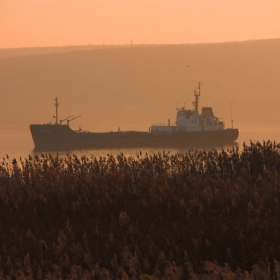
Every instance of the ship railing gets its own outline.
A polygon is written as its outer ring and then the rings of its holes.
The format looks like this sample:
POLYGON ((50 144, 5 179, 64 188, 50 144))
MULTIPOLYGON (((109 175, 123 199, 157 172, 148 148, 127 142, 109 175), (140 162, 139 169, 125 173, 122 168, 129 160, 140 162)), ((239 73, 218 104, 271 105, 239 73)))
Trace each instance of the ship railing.
POLYGON ((176 124, 174 123, 155 123, 150 126, 176 126, 176 124))

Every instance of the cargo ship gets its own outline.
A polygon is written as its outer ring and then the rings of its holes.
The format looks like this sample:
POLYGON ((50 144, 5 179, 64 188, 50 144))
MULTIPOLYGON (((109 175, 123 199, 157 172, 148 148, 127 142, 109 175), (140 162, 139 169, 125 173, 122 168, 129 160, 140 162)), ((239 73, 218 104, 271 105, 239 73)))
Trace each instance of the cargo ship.
POLYGON ((120 130, 108 132, 91 132, 80 130, 72 130, 69 123, 80 116, 74 117, 70 116, 58 122, 58 98, 55 99, 56 114, 55 117, 55 123, 41 124, 30 124, 30 130, 36 150, 62 150, 77 149, 100 148, 133 147, 154 147, 163 148, 201 146, 212 146, 231 144, 238 139, 239 130, 233 127, 233 120, 231 128, 225 128, 224 122, 214 115, 212 107, 202 107, 200 114, 199 111, 199 99, 201 92, 201 85, 199 82, 198 87, 194 92, 195 99, 193 103, 193 109, 185 109, 185 107, 177 108, 177 112, 175 124, 171 124, 169 118, 167 124, 152 124, 148 131, 120 131, 120 130), (62 123, 66 120, 66 124, 62 123))

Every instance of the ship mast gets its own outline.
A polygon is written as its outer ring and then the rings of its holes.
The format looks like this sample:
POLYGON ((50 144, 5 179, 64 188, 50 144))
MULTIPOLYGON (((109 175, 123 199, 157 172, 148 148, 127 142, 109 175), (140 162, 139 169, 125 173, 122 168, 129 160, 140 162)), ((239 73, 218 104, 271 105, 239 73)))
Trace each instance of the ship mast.
POLYGON ((59 102, 58 104, 58 99, 56 96, 55 100, 56 112, 56 117, 55 115, 56 121, 55 125, 56 124, 58 124, 58 110, 59 102))
POLYGON ((194 90, 195 102, 194 106, 195 104, 195 111, 198 112, 198 104, 200 93, 200 84, 201 84, 199 81, 198 88, 198 94, 196 90, 194 90))
POLYGON ((231 105, 231 128, 233 129, 234 128, 233 124, 232 111, 232 102, 231 105))

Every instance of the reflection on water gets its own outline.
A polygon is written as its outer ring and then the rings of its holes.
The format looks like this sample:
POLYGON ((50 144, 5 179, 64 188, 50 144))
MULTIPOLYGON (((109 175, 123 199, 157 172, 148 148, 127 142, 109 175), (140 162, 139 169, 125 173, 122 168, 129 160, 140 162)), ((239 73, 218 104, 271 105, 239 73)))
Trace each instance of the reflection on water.
POLYGON ((122 153, 127 156, 135 156, 140 151, 143 153, 151 154, 155 153, 164 152, 162 151, 168 152, 171 154, 182 153, 187 151, 191 149, 196 150, 202 149, 207 151, 214 149, 220 150, 225 149, 225 150, 234 148, 238 148, 239 144, 237 143, 233 143, 229 145, 209 146, 188 146, 177 148, 165 148, 167 147, 159 148, 142 147, 128 148, 116 148, 110 149, 106 148, 90 149, 85 149, 63 150, 65 151, 57 150, 58 151, 53 150, 49 150, 33 149, 31 154, 49 153, 53 155, 57 155, 61 156, 69 154, 74 154, 78 156, 88 155, 92 155, 97 157, 102 156, 111 155, 115 156, 122 153))
POLYGON ((271 140, 280 143, 280 129, 268 130, 262 129, 264 130, 240 130, 240 134, 237 142, 230 145, 220 146, 212 147, 214 146, 187 146, 183 148, 147 148, 143 147, 135 148, 93 149, 87 149, 63 151, 47 151, 35 150, 31 135, 28 133, 19 133, 15 132, 11 133, 0 133, 0 157, 6 157, 6 153, 11 158, 27 158, 29 154, 49 153, 53 155, 57 154, 63 157, 69 154, 74 154, 78 156, 82 156, 85 155, 90 156, 92 155, 97 157, 101 156, 105 156, 108 154, 115 156, 122 153, 126 156, 135 156, 141 150, 142 153, 148 153, 148 154, 161 152, 165 151, 171 154, 180 153, 187 151, 190 149, 199 149, 210 150, 214 148, 218 150, 225 150, 233 148, 231 147, 242 149, 243 147, 243 142, 249 145, 251 140, 256 141, 271 140))

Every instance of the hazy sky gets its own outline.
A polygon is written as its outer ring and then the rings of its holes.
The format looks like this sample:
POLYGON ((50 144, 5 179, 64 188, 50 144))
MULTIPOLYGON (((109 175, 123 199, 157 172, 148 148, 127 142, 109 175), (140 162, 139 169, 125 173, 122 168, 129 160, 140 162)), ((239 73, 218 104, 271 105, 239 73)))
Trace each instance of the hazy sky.
POLYGON ((192 43, 238 41, 257 39, 280 38, 280 0, 274 0, 0 0, 0 48, 73 45, 100 44, 130 44, 131 40, 136 44, 163 44, 192 43))

